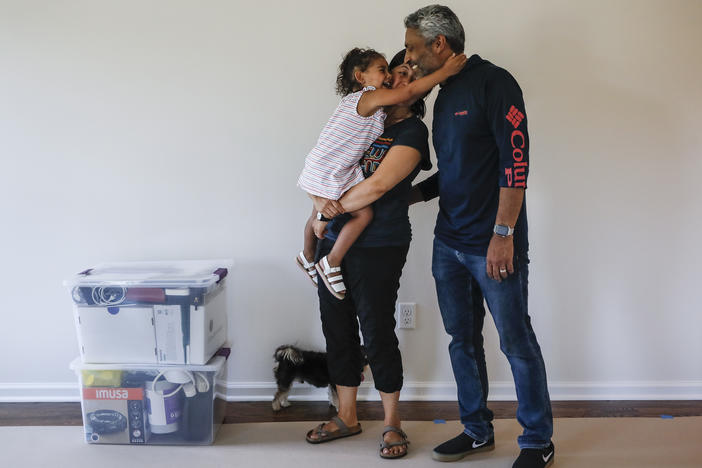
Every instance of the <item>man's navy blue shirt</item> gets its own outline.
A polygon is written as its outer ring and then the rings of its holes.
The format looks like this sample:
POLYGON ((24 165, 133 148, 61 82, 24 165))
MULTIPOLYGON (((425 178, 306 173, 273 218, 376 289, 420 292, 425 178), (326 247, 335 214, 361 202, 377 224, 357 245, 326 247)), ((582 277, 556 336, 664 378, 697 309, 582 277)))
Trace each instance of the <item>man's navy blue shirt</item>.
MULTIPOLYGON (((471 55, 463 70, 443 84, 435 102, 433 120, 433 142, 437 157, 438 172, 419 184, 425 200, 439 196, 439 212, 434 233, 438 239, 455 249, 468 254, 486 256, 496 218, 501 187, 526 188, 529 156, 529 144, 526 113, 521 89, 514 78, 505 70, 476 55, 471 55)), ((514 239, 515 254, 524 253, 528 250, 526 203, 525 197, 515 228, 514 239)))

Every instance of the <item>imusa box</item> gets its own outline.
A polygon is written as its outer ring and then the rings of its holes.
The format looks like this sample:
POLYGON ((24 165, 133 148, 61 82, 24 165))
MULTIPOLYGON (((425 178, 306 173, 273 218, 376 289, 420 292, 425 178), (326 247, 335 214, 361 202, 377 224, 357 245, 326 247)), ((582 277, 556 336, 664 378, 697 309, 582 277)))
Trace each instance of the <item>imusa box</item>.
POLYGON ((81 359, 87 363, 150 363, 205 364, 227 340, 227 310, 224 278, 228 272, 229 261, 181 261, 177 262, 142 262, 102 264, 82 272, 63 283, 71 289, 81 359))
POLYGON ((226 403, 221 390, 225 388, 226 378, 226 359, 229 354, 229 348, 223 348, 206 365, 175 365, 161 366, 130 364, 85 364, 78 357, 69 365, 79 376, 81 403, 86 442, 96 444, 206 445, 213 443, 217 432, 224 419, 226 403))

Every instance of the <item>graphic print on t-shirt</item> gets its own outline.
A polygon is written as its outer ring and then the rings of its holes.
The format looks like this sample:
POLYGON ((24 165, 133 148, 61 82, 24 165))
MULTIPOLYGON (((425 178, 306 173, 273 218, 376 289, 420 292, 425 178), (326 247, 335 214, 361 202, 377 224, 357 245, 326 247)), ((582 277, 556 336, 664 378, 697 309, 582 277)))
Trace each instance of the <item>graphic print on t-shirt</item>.
POLYGON ((366 151, 360 161, 362 169, 366 178, 374 173, 382 161, 385 155, 392 145, 394 137, 385 138, 379 137, 374 141, 366 151))

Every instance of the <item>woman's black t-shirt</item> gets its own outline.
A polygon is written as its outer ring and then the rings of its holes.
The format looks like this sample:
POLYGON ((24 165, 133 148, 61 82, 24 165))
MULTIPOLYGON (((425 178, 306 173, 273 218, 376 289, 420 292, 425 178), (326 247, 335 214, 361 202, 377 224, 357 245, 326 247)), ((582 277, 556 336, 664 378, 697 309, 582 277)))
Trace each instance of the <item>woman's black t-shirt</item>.
MULTIPOLYGON (((408 199, 412 182, 421 170, 429 170, 431 166, 428 142, 428 130, 425 124, 417 117, 410 117, 385 129, 384 133, 368 148, 360 161, 364 174, 366 178, 372 176, 391 147, 399 145, 411 147, 417 149, 421 155, 421 159, 417 167, 403 180, 372 204, 374 215, 373 219, 353 245, 363 247, 376 247, 402 245, 409 244, 411 240, 411 227, 408 214, 408 199)), ((335 241, 342 226, 349 219, 349 215, 341 215, 329 223, 326 238, 335 241)))

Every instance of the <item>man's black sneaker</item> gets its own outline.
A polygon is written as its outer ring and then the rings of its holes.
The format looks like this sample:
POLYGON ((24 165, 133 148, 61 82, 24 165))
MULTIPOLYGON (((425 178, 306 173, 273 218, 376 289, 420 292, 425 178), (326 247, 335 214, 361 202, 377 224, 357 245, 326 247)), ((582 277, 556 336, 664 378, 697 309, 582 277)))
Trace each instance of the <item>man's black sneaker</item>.
POLYGON ((435 447, 432 453, 432 458, 438 461, 447 462, 460 460, 467 455, 478 452, 494 450, 495 447, 494 438, 484 441, 478 441, 463 432, 457 436, 435 447))
POLYGON ((519 456, 513 464, 513 468, 543 468, 551 466, 553 464, 555 455, 555 449, 552 442, 548 447, 540 449, 522 449, 519 456))

